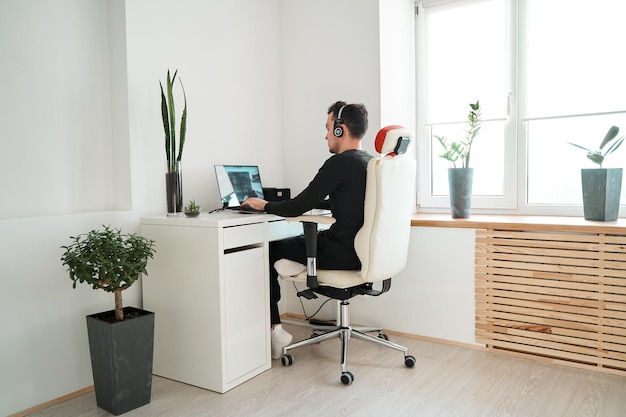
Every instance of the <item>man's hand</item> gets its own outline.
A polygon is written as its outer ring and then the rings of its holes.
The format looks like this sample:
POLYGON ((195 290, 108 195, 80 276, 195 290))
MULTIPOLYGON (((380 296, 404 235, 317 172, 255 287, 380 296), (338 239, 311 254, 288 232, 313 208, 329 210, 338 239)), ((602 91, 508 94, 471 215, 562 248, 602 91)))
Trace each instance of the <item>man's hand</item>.
POLYGON ((255 197, 251 197, 243 201, 241 204, 242 207, 250 207, 256 210, 263 211, 265 211, 265 206, 268 202, 266 200, 255 197))

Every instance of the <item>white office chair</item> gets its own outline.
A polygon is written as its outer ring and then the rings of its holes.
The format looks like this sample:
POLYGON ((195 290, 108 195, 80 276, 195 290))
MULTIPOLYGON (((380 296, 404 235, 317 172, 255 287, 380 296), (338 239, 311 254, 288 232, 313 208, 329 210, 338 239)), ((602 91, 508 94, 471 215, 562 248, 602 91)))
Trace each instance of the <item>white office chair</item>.
POLYGON ((305 233, 308 260, 306 266, 281 259, 275 265, 282 279, 307 283, 308 288, 297 295, 316 299, 316 293, 339 301, 339 319, 336 327, 321 334, 314 332, 310 338, 287 346, 283 349, 282 365, 288 366, 294 363, 289 351, 310 344, 315 344, 339 336, 342 342, 341 367, 341 382, 347 385, 352 383, 354 376, 347 368, 347 350, 350 337, 354 337, 404 352, 404 366, 413 367, 416 359, 408 353, 407 348, 391 342, 381 329, 368 328, 363 330, 350 327, 348 299, 360 295, 378 296, 390 290, 391 277, 402 271, 406 264, 409 241, 410 225, 417 162, 411 157, 404 154, 412 136, 408 130, 400 126, 389 126, 380 130, 376 137, 376 150, 382 155, 368 162, 364 211, 364 223, 355 238, 355 249, 362 265, 361 271, 333 270, 317 270, 315 261, 316 251, 317 223, 334 223, 333 217, 302 215, 287 220, 303 222, 305 233), (381 289, 375 290, 373 283, 381 281, 381 289), (365 332, 379 331, 377 338, 365 332))

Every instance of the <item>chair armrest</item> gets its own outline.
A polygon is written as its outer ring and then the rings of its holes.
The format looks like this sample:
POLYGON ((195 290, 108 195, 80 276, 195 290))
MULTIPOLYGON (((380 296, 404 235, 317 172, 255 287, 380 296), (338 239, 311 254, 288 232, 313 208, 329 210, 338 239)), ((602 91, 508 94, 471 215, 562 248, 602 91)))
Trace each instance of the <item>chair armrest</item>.
POLYGON ((307 260, 307 286, 312 289, 315 289, 319 287, 317 279, 316 265, 317 249, 317 228, 318 224, 333 224, 337 220, 333 217, 324 215, 301 215, 294 217, 286 217, 285 220, 291 222, 297 221, 302 223, 304 232, 307 260))
POLYGON ((319 224, 332 224, 336 222, 335 218, 331 216, 321 215, 308 215, 304 214, 306 215, 302 215, 294 217, 286 217, 285 220, 289 222, 307 222, 319 224))

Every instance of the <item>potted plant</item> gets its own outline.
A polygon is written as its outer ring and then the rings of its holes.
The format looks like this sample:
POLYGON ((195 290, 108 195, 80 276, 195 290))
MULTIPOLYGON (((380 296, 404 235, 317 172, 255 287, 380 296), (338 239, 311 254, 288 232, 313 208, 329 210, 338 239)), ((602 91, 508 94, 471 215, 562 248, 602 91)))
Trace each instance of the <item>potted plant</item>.
POLYGON ((168 69, 166 81, 166 86, 167 98, 161 82, 159 81, 161 92, 161 108, 163 124, 165 136, 165 148, 167 165, 166 178, 166 197, 168 213, 177 213, 181 212, 183 207, 181 163, 186 134, 187 108, 186 94, 182 82, 179 78, 184 100, 184 107, 180 122, 180 134, 178 148, 176 142, 176 119, 175 104, 173 92, 173 88, 177 74, 177 69, 171 77, 168 69))
POLYGON ((452 218, 468 218, 470 215, 473 178, 473 168, 469 168, 472 145, 481 128, 481 111, 478 99, 475 103, 469 103, 470 109, 467 118, 467 126, 465 138, 459 142, 452 141, 450 144, 445 136, 435 136, 443 148, 444 152, 440 157, 449 161, 451 166, 448 170, 448 177, 452 218))
POLYGON ((114 310, 86 316, 90 353, 97 405, 116 416, 150 402, 151 392, 154 334, 154 313, 132 307, 123 307, 122 292, 132 286, 141 274, 147 274, 146 268, 148 259, 153 257, 155 250, 153 241, 137 234, 122 234, 120 230, 105 226, 103 230, 94 230, 71 238, 73 243, 62 247, 65 251, 61 259, 68 269, 74 288, 80 283, 87 283, 94 288, 114 293, 115 306, 114 310))
POLYGON ((584 217, 586 220, 603 221, 613 221, 618 218, 620 201, 623 168, 603 168, 602 165, 606 157, 618 149, 624 140, 624 136, 617 138, 619 132, 619 128, 611 125, 600 145, 599 149, 595 150, 588 149, 580 145, 569 142, 568 143, 587 152, 586 157, 599 166, 599 168, 591 169, 581 169, 584 217))
POLYGON ((184 210, 184 214, 189 217, 195 217, 199 215, 200 213, 201 207, 192 199, 193 200, 189 200, 188 204, 185 206, 184 210))

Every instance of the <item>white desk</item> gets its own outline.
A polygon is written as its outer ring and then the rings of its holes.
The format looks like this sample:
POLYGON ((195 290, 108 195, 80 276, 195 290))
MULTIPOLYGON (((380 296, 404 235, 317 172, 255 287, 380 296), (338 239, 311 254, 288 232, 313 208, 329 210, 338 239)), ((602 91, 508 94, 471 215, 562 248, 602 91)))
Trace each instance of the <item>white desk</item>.
POLYGON ((303 233, 300 223, 289 223, 276 216, 264 214, 242 214, 227 212, 212 213, 202 213, 196 218, 161 216, 141 219, 140 234, 155 240, 156 254, 148 264, 148 276, 142 280, 143 308, 155 312, 154 374, 222 393, 271 368, 270 343, 269 281, 268 242, 303 233))

